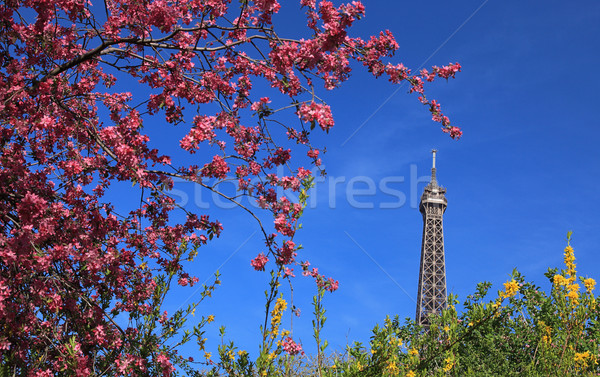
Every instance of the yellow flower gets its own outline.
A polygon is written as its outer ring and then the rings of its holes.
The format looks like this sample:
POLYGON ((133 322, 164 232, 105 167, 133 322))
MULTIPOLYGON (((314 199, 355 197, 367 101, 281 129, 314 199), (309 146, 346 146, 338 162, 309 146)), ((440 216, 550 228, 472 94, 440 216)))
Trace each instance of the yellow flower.
POLYGON ((586 352, 580 353, 575 353, 574 360, 576 363, 581 364, 586 364, 586 360, 590 357, 590 354, 587 350, 586 352))
POLYGON ((287 302, 282 298, 278 298, 276 302, 276 309, 277 309, 282 312, 283 311, 287 308, 287 302))
POLYGON ((584 279, 583 283, 587 290, 589 292, 593 291, 596 284, 595 280, 591 278, 586 278, 588 279, 584 279))
POLYGON ((446 325, 443 329, 446 333, 447 332, 450 330, 449 326, 446 325))
POLYGON ((386 366, 386 371, 392 374, 393 375, 397 375, 399 371, 399 369, 394 360, 389 360, 386 366))
POLYGON ((406 377, 414 377, 416 376, 415 371, 414 373, 411 369, 406 375, 406 377))
POLYGON ((504 282, 505 291, 500 293, 501 298, 507 298, 515 296, 519 289, 519 285, 514 279, 510 281, 505 283, 504 282))
POLYGON ((210 314, 207 318, 207 322, 209 323, 213 322, 215 317, 213 317, 215 316, 211 314, 211 316, 210 314))
POLYGON ((454 364, 454 363, 451 357, 447 357, 444 361, 445 361, 445 366, 443 367, 443 371, 446 372, 448 372, 453 368, 454 364))
POLYGON ((574 262, 575 261, 574 252, 573 248, 571 246, 567 246, 564 251, 564 262, 567 268, 567 274, 573 276, 574 276, 576 272, 575 267, 576 269, 576 266, 574 262))
POLYGON ((564 250, 564 261, 566 265, 573 264, 574 260, 575 260, 573 248, 569 245, 564 250))
POLYGON ((414 356, 419 354, 419 353, 416 349, 412 348, 408 351, 408 353, 409 355, 414 356))
POLYGON ((560 286, 565 286, 568 284, 568 280, 563 276, 558 274, 553 277, 553 281, 555 285, 560 286))
POLYGON ((551 338, 545 335, 542 338, 543 343, 547 344, 551 343, 551 338))
POLYGON ((552 327, 547 325, 546 324, 544 321, 540 321, 539 324, 540 328, 543 328, 545 333, 542 338, 542 342, 546 344, 550 344, 552 341, 551 335, 552 331, 552 327))
POLYGON ((210 359, 212 355, 210 352, 205 352, 204 356, 206 359, 210 359))
POLYGON ((274 329, 278 327, 281 321, 281 319, 283 312, 287 307, 287 303, 284 299, 280 298, 278 298, 276 302, 275 306, 271 313, 272 317, 271 321, 271 325, 274 329))
POLYGON ((275 329, 272 329, 270 333, 271 335, 271 339, 275 339, 277 336, 279 332, 278 328, 273 328, 275 329))
POLYGON ((579 300, 578 299, 579 295, 577 291, 575 290, 569 290, 569 291, 566 296, 568 298, 573 301, 579 300))

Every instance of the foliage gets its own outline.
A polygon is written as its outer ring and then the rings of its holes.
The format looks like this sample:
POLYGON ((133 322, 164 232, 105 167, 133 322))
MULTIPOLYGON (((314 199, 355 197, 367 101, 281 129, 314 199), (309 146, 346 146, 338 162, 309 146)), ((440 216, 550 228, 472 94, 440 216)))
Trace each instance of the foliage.
MULTIPOLYGON (((321 377, 358 376, 561 376, 596 375, 600 372, 600 311, 597 305, 598 297, 594 296, 595 280, 577 276, 573 247, 568 244, 564 252, 565 270, 549 269, 547 275, 552 285, 548 295, 533 283, 527 282, 516 269, 496 299, 485 301, 492 283, 479 283, 475 293, 466 298, 461 314, 455 309, 459 301, 453 296, 449 297, 448 308, 441 313, 430 317, 430 326, 427 330, 408 319, 402 325, 397 317, 385 319, 383 326, 375 326, 368 345, 357 343, 347 347, 344 353, 324 354, 325 347, 318 347, 317 355, 287 355, 279 350, 274 353, 272 369, 268 371, 268 376, 317 376, 321 377)), ((324 288, 318 288, 314 301, 315 310, 313 323, 316 343, 320 345, 320 333, 326 320, 322 302, 324 288)), ((260 375, 255 368, 230 370, 221 374, 216 366, 211 375, 248 376, 260 375)), ((227 359, 221 354, 221 364, 227 359)))
POLYGON ((532 283, 528 282, 515 270, 496 299, 485 302, 491 283, 480 283, 475 293, 465 300, 463 313, 458 313, 455 306, 459 302, 454 296, 449 297, 449 307, 440 315, 431 317, 431 325, 427 331, 408 319, 402 325, 397 318, 386 318, 383 327, 376 326, 368 346, 357 343, 347 349, 347 354, 334 358, 321 374, 310 374, 324 376, 550 376, 597 375, 600 371, 600 311, 597 305, 598 297, 594 296, 595 280, 577 276, 573 249, 570 245, 570 232, 564 254, 565 269, 549 269, 547 275, 552 285, 548 294, 532 283))
MULTIPOLYGON (((7 0, 0 4, 0 334, 1 371, 11 375, 170 375, 178 369, 193 375, 197 365, 178 354, 179 345, 194 338, 201 350, 205 349, 205 325, 215 318, 206 314, 194 329, 183 327, 187 318, 195 313, 197 303, 168 314, 161 307, 172 285, 193 286, 199 281, 185 270, 212 238, 221 235, 222 224, 204 214, 183 211, 184 221, 176 221, 177 203, 169 193, 176 179, 192 182, 223 197, 246 210, 260 223, 266 247, 250 264, 257 270, 269 270, 272 278, 267 293, 260 355, 251 363, 246 353, 226 344, 219 349, 220 363, 216 368, 230 373, 272 373, 281 348, 290 356, 301 352, 290 336, 278 337, 278 317, 285 308, 279 285, 293 276, 293 266, 299 265, 325 289, 335 291, 337 282, 300 263, 294 236, 313 177, 294 156, 308 155, 308 162, 320 166, 319 149, 309 143, 314 131, 328 131, 334 124, 331 110, 315 93, 319 85, 330 91, 349 78, 352 66, 362 65, 376 77, 387 76, 394 84, 404 80, 450 136, 457 139, 462 134, 441 112, 438 102, 425 98, 423 84, 437 77, 450 78, 461 69, 458 63, 413 73, 403 65, 386 62, 399 47, 388 30, 366 40, 348 35, 349 26, 365 15, 361 2, 335 6, 330 1, 300 0, 306 15, 305 39, 280 36, 271 22, 282 6, 275 0, 144 0, 7 0), (236 197, 218 191, 216 184, 232 174, 243 196, 254 198, 274 222, 267 226, 236 197), (136 200, 112 204, 106 194, 122 187, 122 182, 134 187, 136 200), (276 192, 277 187, 296 193, 300 200, 294 203, 276 192), (165 145, 173 134, 179 138, 175 145, 165 145), (274 173, 279 166, 286 168, 283 177, 274 173), (285 109, 295 121, 283 117, 285 109)), ((209 297, 220 281, 217 275, 213 283, 202 287, 202 298, 209 297)), ((214 365, 207 353, 205 365, 214 365)))

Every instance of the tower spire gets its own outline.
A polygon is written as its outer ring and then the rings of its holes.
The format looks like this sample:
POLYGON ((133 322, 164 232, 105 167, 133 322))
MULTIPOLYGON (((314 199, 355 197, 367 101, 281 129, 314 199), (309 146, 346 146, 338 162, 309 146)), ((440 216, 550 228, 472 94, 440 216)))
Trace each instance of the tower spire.
POLYGON ((435 186, 437 186, 436 175, 436 155, 437 151, 436 149, 432 149, 432 164, 431 175, 431 179, 430 183, 435 186))
POLYGON ((445 267, 445 259, 443 233, 443 215, 447 206, 447 201, 445 195, 446 189, 437 185, 435 163, 437 150, 432 150, 433 158, 431 181, 425 188, 421 198, 419 209, 423 217, 423 230, 416 314, 416 322, 427 329, 429 325, 429 316, 433 314, 440 314, 442 309, 447 307, 447 293, 445 267))

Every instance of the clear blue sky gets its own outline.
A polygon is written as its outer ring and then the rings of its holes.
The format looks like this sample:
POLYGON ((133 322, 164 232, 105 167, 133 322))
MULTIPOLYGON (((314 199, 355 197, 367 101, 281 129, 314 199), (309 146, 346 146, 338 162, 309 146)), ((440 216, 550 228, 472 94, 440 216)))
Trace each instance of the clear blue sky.
MULTIPOLYGON (((447 281, 448 289, 462 300, 483 280, 494 282, 494 294, 515 267, 544 288, 549 287, 543 274, 549 266, 561 267, 566 231, 574 230, 573 243, 580 273, 600 279, 600 213, 597 208, 600 169, 598 99, 600 77, 596 71, 600 57, 600 3, 596 1, 565 2, 561 1, 385 1, 365 0, 366 17, 352 28, 353 35, 368 36, 390 28, 401 47, 394 60, 412 68, 460 62, 464 70, 448 83, 440 81, 429 87, 429 97, 439 99, 445 112, 465 133, 459 142, 442 133, 415 97, 381 79, 377 81, 359 67, 343 88, 326 94, 336 118, 336 127, 316 139, 316 144, 328 147, 323 160, 329 176, 317 186, 314 203, 306 212, 295 240, 304 246, 298 259, 308 259, 325 274, 341 281, 338 292, 326 295, 327 323, 323 334, 330 342, 330 350, 339 350, 352 341, 367 342, 372 328, 387 316, 414 317, 418 278, 422 222, 417 203, 429 174, 432 147, 438 149, 438 182, 447 188, 448 207, 444 219, 447 281), (348 197, 347 190, 368 189, 372 181, 374 195, 348 197)), ((220 268, 223 284, 200 309, 217 317, 207 332, 209 347, 216 348, 218 326, 227 326, 227 337, 256 356, 259 342, 259 327, 263 319, 267 274, 253 271, 248 262, 264 249, 257 225, 242 210, 218 210, 213 204, 207 211, 224 222, 225 233, 203 250, 191 270, 203 280, 220 268)), ((294 319, 294 337, 313 353, 310 299, 315 292, 313 280, 301 277, 296 267, 294 303, 302 309, 302 317, 294 319)), ((189 296, 189 289, 176 294, 168 309, 174 309, 189 296)), ((286 25, 286 14, 274 18, 275 24, 286 25)), ((188 209, 194 209, 194 199, 189 197, 188 209)))

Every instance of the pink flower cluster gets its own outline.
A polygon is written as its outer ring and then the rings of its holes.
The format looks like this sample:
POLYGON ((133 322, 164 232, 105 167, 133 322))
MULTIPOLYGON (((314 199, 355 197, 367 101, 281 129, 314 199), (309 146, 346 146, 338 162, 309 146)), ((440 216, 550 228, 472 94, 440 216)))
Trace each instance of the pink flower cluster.
POLYGON ((223 157, 216 155, 213 158, 212 162, 207 164, 203 167, 201 171, 201 175, 207 177, 219 178, 223 179, 227 177, 227 173, 231 170, 223 157))
POLYGON ((167 377, 171 376, 175 369, 170 360, 164 353, 160 353, 156 358, 156 361, 161 365, 162 369, 162 375, 163 377, 167 377))
POLYGON ((323 130, 328 131, 334 125, 334 121, 332 116, 330 106, 323 104, 319 104, 315 102, 311 102, 310 104, 303 103, 300 107, 298 114, 304 122, 318 123, 323 130))
POLYGON ((284 350, 284 351, 293 356, 299 354, 304 355, 304 352, 301 345, 297 343, 290 337, 286 337, 282 342, 282 346, 284 350))
POLYGON ((330 277, 326 279, 324 275, 319 274, 318 269, 316 268, 309 269, 310 264, 307 260, 301 264, 303 271, 303 276, 310 276, 314 278, 319 288, 323 288, 328 291, 332 292, 336 291, 339 287, 339 282, 330 277))
POLYGON ((266 263, 267 263, 269 259, 263 253, 259 253, 259 254, 256 258, 251 261, 251 265, 255 270, 260 271, 264 271, 266 263))

